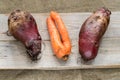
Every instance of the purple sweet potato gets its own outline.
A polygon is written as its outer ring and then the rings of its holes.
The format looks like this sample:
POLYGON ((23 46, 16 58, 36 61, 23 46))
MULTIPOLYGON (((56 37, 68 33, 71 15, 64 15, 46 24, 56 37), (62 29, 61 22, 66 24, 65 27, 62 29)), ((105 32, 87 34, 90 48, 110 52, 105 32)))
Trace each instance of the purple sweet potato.
POLYGON ((83 24, 80 31, 79 36, 79 53, 80 53, 82 58, 84 59, 82 60, 88 61, 94 59, 97 55, 100 43, 102 37, 106 31, 110 20, 110 17, 111 11, 107 10, 109 9, 103 8, 101 8, 96 11, 88 18, 86 20, 83 24))
POLYGON ((14 10, 16 11, 13 11, 10 15, 8 19, 8 32, 15 37, 15 38, 23 43, 27 50, 27 52, 32 60, 37 60, 37 56, 38 56, 40 52, 41 54, 41 37, 38 31, 36 22, 32 15, 28 12, 19 10, 14 10))

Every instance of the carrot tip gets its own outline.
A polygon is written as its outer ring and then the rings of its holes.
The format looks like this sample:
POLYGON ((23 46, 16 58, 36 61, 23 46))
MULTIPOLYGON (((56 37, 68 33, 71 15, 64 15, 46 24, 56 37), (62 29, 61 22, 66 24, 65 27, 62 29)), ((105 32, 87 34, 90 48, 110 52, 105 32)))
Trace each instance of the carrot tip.
POLYGON ((66 61, 67 60, 69 56, 67 55, 66 55, 62 57, 62 60, 66 61))

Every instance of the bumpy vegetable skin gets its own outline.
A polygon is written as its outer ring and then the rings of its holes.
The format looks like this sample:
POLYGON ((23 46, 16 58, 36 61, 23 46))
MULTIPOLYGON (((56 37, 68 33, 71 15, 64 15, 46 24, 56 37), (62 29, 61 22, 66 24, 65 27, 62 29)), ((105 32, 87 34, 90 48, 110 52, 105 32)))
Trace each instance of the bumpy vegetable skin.
POLYGON ((50 36, 51 43, 53 51, 57 58, 64 60, 67 60, 69 55, 70 55, 71 51, 71 42, 66 28, 61 18, 58 13, 57 13, 53 11, 51 11, 50 15, 47 19, 47 25, 50 36), (57 24, 57 28, 56 26, 57 24))
POLYGON ((79 51, 82 57, 85 61, 88 61, 94 59, 97 55, 100 43, 102 37, 106 31, 110 20, 110 17, 111 11, 107 10, 109 9, 103 8, 101 8, 96 11, 88 18, 86 20, 83 24, 80 31, 79 36, 79 51))
POLYGON ((8 32, 12 35, 18 40, 22 42, 25 46, 27 50, 27 52, 32 60, 37 60, 37 58, 38 56, 41 51, 41 37, 38 31, 36 22, 32 15, 28 12, 23 11, 19 10, 14 10, 16 11, 13 11, 10 15, 8 19, 8 32))

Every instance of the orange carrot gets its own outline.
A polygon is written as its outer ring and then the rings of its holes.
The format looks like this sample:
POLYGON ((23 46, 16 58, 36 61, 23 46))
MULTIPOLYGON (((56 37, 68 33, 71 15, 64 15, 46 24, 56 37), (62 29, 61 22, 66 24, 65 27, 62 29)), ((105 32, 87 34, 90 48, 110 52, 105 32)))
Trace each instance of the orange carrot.
POLYGON ((60 59, 67 60, 69 55, 71 52, 71 42, 66 28, 61 18, 58 13, 52 11, 50 15, 51 16, 47 18, 48 31, 49 31, 51 42, 52 47, 55 55, 60 59), (56 23, 57 27, 55 25, 56 23))

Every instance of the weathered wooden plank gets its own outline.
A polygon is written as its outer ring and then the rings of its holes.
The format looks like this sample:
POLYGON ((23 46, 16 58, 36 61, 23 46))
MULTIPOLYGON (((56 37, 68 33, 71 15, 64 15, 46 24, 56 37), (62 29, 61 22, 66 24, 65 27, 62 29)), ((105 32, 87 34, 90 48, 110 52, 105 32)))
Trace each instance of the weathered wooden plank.
POLYGON ((47 13, 35 14, 33 14, 37 22, 40 34, 41 34, 43 41, 42 48, 41 59, 36 62, 32 62, 27 55, 24 47, 23 44, 16 40, 11 36, 8 36, 4 33, 6 32, 8 28, 7 23, 8 14, 0 14, 0 69, 37 69, 52 70, 71 69, 75 69, 94 68, 120 68, 120 42, 119 44, 120 38, 120 31, 119 33, 120 27, 119 28, 120 22, 120 17, 119 19, 120 12, 113 12, 111 16, 111 21, 108 29, 104 36, 99 49, 98 55, 94 61, 88 63, 84 63, 81 58, 78 51, 78 37, 79 31, 81 26, 84 21, 91 13, 62 13, 60 14, 63 19, 63 20, 67 27, 72 43, 72 52, 69 58, 66 62, 59 60, 54 56, 51 48, 50 41, 46 25, 46 19, 48 15, 47 13))
MULTIPOLYGON (((73 43, 72 46, 72 54, 70 56, 69 60, 65 62, 59 60, 54 56, 53 55, 51 48, 50 42, 48 41, 44 41, 42 52, 42 56, 40 60, 36 63, 32 62, 31 61, 27 55, 25 49, 22 44, 18 41, 6 41, 2 42, 1 40, 0 45, 0 61, 1 65, 0 63, 0 68, 30 68, 34 66, 35 68, 44 67, 59 67, 61 66, 73 68, 73 66, 80 67, 85 65, 82 63, 81 62, 81 58, 80 61, 78 61, 80 57, 79 52, 78 54, 78 49, 76 48, 78 48, 77 44, 78 42, 77 40, 73 40, 72 43, 73 43)), ((120 39, 120 38, 118 38, 114 39, 114 42, 113 39, 104 38, 103 39, 102 43, 101 41, 101 45, 100 47, 98 56, 96 58, 89 66, 94 66, 94 65, 96 66, 101 65, 99 66, 107 65, 105 66, 110 65, 116 65, 120 63, 120 59, 118 58, 120 58, 119 54, 120 50, 120 44, 118 44, 118 42, 120 39), (113 46, 113 48, 110 47, 113 46)))

